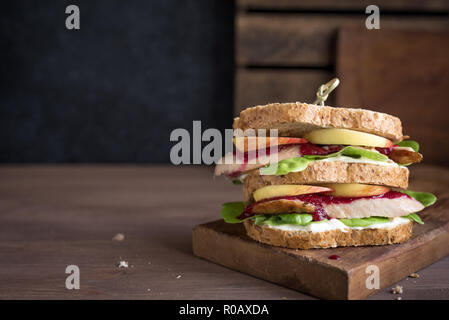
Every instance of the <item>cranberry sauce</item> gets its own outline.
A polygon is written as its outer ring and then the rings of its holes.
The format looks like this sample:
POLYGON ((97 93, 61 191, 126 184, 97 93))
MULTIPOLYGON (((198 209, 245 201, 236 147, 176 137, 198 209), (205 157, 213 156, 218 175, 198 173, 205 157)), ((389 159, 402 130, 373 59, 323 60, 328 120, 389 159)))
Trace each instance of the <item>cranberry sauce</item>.
POLYGON ((330 145, 322 146, 314 144, 308 143, 304 143, 306 144, 301 144, 301 155, 326 155, 340 151, 343 147, 339 145, 330 145))
MULTIPOLYGON (((314 144, 308 143, 304 143, 302 144, 288 144, 275 146, 272 150, 271 147, 264 149, 260 149, 249 152, 242 153, 243 157, 243 162, 247 163, 251 160, 256 158, 260 156, 269 156, 272 151, 277 152, 279 152, 284 149, 289 148, 293 146, 300 146, 301 150, 301 155, 326 155, 340 151, 343 147, 339 145, 330 145, 322 146, 314 144)), ((238 151, 234 150, 234 155, 236 155, 238 151)))
POLYGON ((232 178, 236 178, 240 176, 244 171, 245 167, 246 169, 246 164, 242 164, 239 168, 239 170, 233 172, 228 174, 228 177, 232 178))
POLYGON ((330 195, 320 194, 307 194, 295 196, 284 196, 266 199, 253 203, 247 206, 242 214, 236 218, 243 220, 243 219, 256 215, 253 212, 253 208, 256 204, 274 200, 284 199, 287 200, 299 200, 304 202, 313 204, 315 207, 315 211, 309 214, 311 214, 313 218, 313 221, 320 221, 324 219, 330 219, 322 205, 339 204, 348 204, 354 201, 362 199, 394 199, 402 197, 406 197, 410 198, 411 197, 401 192, 393 191, 388 192, 380 195, 360 197, 335 197, 330 195))
POLYGON ((330 259, 335 260, 339 260, 342 258, 340 256, 336 255, 332 255, 328 257, 330 259))
POLYGON ((384 148, 380 147, 376 147, 375 149, 382 154, 387 155, 387 156, 391 154, 393 151, 394 147, 398 147, 398 145, 393 145, 392 147, 388 147, 384 148))
POLYGON ((351 203, 356 200, 365 199, 394 199, 402 197, 406 197, 410 198, 409 196, 403 193, 395 191, 390 191, 380 195, 369 196, 355 197, 337 197, 329 195, 323 194, 310 194, 295 196, 294 197, 301 201, 308 202, 314 204, 314 202, 318 202, 329 205, 332 204, 347 204, 351 203))

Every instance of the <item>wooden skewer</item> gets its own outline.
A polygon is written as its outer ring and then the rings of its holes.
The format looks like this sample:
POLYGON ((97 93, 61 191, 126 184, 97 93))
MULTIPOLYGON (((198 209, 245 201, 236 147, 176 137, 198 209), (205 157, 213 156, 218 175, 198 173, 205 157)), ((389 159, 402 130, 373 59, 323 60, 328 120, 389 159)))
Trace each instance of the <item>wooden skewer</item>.
POLYGON ((316 94, 317 98, 314 102, 314 104, 324 106, 324 103, 330 93, 338 86, 340 82, 338 78, 334 78, 327 83, 320 86, 316 94))

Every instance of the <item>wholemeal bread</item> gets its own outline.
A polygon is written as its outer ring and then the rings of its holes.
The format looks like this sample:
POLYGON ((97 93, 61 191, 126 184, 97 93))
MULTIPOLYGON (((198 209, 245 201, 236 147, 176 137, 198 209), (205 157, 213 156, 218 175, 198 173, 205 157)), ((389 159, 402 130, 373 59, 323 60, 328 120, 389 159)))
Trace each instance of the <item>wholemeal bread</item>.
MULTIPOLYGON (((366 145, 386 146, 387 150, 376 150, 389 156, 389 160, 376 161, 363 157, 335 156, 302 162, 294 160, 282 162, 281 168, 290 173, 275 176, 276 169, 268 168, 261 171, 272 175, 260 175, 262 164, 222 164, 216 168, 216 175, 224 174, 243 181, 245 202, 236 206, 230 204, 222 213, 225 221, 232 223, 242 215, 249 219, 242 221, 249 237, 264 244, 295 249, 328 248, 348 246, 386 245, 407 241, 412 235, 413 223, 408 216, 411 212, 417 212, 425 208, 421 203, 405 195, 392 192, 387 188, 372 188, 362 186, 366 189, 381 189, 381 195, 364 199, 340 199, 337 190, 346 186, 333 186, 335 190, 334 197, 317 196, 307 197, 274 197, 282 192, 297 189, 293 187, 279 188, 268 188, 257 196, 259 200, 256 204, 253 195, 256 190, 266 186, 287 185, 318 185, 327 183, 380 185, 404 189, 408 188, 409 168, 398 164, 408 164, 421 161, 422 156, 409 148, 395 146, 387 141, 372 137, 367 137, 366 145), (289 213, 309 213, 315 221, 304 220, 306 216, 293 216, 289 213), (297 164, 305 164, 302 171, 292 172, 297 164), (384 143, 368 143, 370 138, 383 141, 384 143), (384 219, 360 220, 371 217, 383 217, 384 219), (259 197, 265 192, 264 197, 259 197)), ((234 121, 233 127, 236 135, 251 135, 249 132, 240 132, 251 129, 277 130, 280 137, 306 137, 311 143, 307 145, 294 144, 278 149, 279 161, 308 155, 333 153, 330 146, 336 144, 353 143, 358 146, 357 142, 350 139, 314 139, 313 134, 305 135, 313 130, 332 128, 353 130, 372 134, 389 139, 395 144, 409 137, 403 135, 400 118, 383 113, 368 110, 352 108, 338 108, 296 102, 292 103, 276 103, 244 109, 234 121)), ((353 137, 365 137, 366 135, 344 132, 353 137)), ((349 187, 351 196, 356 197, 361 194, 356 192, 349 187)), ((332 131, 323 130, 328 135, 333 135, 332 131)), ((252 135, 262 135, 254 131, 252 135)), ((265 156, 258 153, 259 158, 265 156)))
POLYGON ((406 189, 408 186, 409 171, 407 167, 400 166, 369 164, 371 163, 354 163, 334 161, 333 162, 317 161, 309 164, 305 170, 298 172, 294 172, 283 175, 260 175, 258 170, 252 170, 244 179, 244 195, 245 201, 251 201, 253 193, 256 190, 267 185, 294 184, 344 183, 355 183, 381 185, 406 189))
POLYGON ((412 221, 390 228, 373 229, 367 228, 359 229, 349 229, 345 232, 338 230, 333 230, 317 232, 305 231, 288 231, 282 230, 265 225, 255 225, 251 219, 244 222, 248 236, 253 239, 262 243, 271 245, 296 249, 329 248, 340 246, 353 246, 382 245, 400 243, 408 240, 412 234, 412 221))
POLYGON ((403 137, 401 120, 399 118, 383 113, 368 110, 351 108, 339 108, 295 102, 296 103, 276 103, 248 108, 242 111, 239 117, 235 118, 233 126, 234 129, 278 129, 278 136, 302 137, 306 133, 312 130, 322 128, 342 128, 366 132, 381 136, 394 141, 400 141, 403 137))

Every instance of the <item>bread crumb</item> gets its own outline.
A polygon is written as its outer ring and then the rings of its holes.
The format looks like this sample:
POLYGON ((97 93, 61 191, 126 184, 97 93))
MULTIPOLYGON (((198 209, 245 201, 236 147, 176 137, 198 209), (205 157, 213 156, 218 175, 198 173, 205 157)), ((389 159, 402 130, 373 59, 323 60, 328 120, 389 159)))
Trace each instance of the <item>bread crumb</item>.
POLYGON ((402 297, 397 297, 396 300, 402 300, 402 297))
POLYGON ((392 291, 390 291, 394 294, 402 294, 403 292, 403 287, 398 285, 396 287, 392 288, 392 291))
POLYGON ((150 289, 149 287, 147 290, 148 292, 152 290, 150 289))
POLYGON ((181 275, 179 275, 175 277, 177 278, 175 279, 180 279, 181 277, 181 275))
POLYGON ((127 261, 123 261, 123 260, 119 262, 118 267, 119 268, 128 268, 128 263, 127 261))
POLYGON ((122 241, 126 238, 125 237, 122 233, 117 233, 112 239, 112 240, 121 242, 122 241))
POLYGON ((419 278, 420 277, 418 273, 413 273, 409 275, 409 277, 414 278, 419 278))

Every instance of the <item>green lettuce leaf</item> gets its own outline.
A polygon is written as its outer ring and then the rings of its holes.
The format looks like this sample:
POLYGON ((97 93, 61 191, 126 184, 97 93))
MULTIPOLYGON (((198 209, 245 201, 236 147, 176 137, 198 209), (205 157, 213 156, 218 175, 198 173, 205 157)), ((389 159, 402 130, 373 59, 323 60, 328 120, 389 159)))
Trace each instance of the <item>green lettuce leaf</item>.
POLYGON ((390 219, 386 217, 369 217, 365 218, 361 218, 343 219, 338 219, 348 227, 366 227, 375 224, 381 223, 385 223, 390 221, 390 219))
POLYGON ((307 155, 299 157, 283 160, 276 164, 271 164, 267 166, 260 169, 260 175, 283 175, 287 174, 291 172, 297 172, 302 171, 307 168, 308 164, 313 161, 317 161, 329 158, 340 156, 345 156, 358 159, 363 158, 378 161, 387 161, 389 158, 381 153, 355 147, 347 146, 339 151, 325 156, 319 155, 307 155))
MULTIPOLYGON (((317 221, 313 221, 311 214, 281 214, 279 215, 271 215, 273 216, 263 215, 258 216, 255 220, 255 225, 266 224, 273 226, 276 226, 286 224, 306 226, 312 223, 319 223, 328 220, 317 221)), ((390 221, 390 218, 386 217, 368 217, 366 218, 338 219, 340 221, 349 227, 368 227, 372 225, 377 224, 386 223, 390 221)), ((402 217, 416 222, 420 224, 424 224, 420 218, 417 214, 414 213, 407 216, 402 217)))
POLYGON ((416 222, 420 224, 424 224, 424 223, 420 217, 415 213, 413 213, 406 216, 403 216, 403 218, 406 218, 412 221, 416 222))
POLYGON ((292 172, 297 172, 302 171, 306 169, 309 163, 313 161, 308 159, 304 157, 295 157, 297 158, 292 158, 280 161, 279 163, 275 163, 259 169, 260 175, 281 175, 286 174, 292 172))
POLYGON ((415 152, 419 152, 419 143, 413 140, 405 140, 398 143, 398 145, 402 147, 408 147, 412 148, 415 152))
POLYGON ((385 155, 381 154, 381 153, 365 149, 353 147, 351 146, 347 146, 342 149, 338 152, 323 156, 317 155, 306 155, 302 157, 311 160, 320 160, 333 157, 342 156, 352 157, 357 159, 364 158, 376 161, 387 161, 389 158, 385 155))
POLYGON ((222 208, 221 215, 225 222, 230 223, 241 223, 243 220, 236 218, 242 214, 246 206, 246 202, 227 202, 229 203, 224 203, 222 208))
POLYGON ((240 185, 244 183, 240 180, 234 179, 236 180, 232 180, 232 183, 235 185, 240 185))
POLYGON ((264 221, 265 221, 270 217, 263 215, 257 215, 255 218, 255 225, 260 225, 264 223, 264 221))
POLYGON ((312 215, 308 214, 289 214, 267 215, 256 215, 243 219, 237 219, 243 212, 247 204, 244 202, 231 202, 227 203, 224 203, 222 208, 221 215, 225 222, 230 223, 240 223, 246 220, 254 218, 255 220, 255 224, 258 225, 265 223, 271 225, 291 224, 300 225, 306 225, 313 221, 312 215))
POLYGON ((431 193, 425 192, 419 192, 408 190, 399 190, 399 192, 406 194, 420 202, 426 207, 431 205, 435 203, 437 199, 437 197, 431 193))
POLYGON ((270 216, 266 215, 257 217, 255 221, 255 225, 263 224, 267 224, 273 226, 281 225, 286 224, 298 225, 305 226, 313 222, 313 217, 309 214, 279 214, 277 215, 272 215, 270 216))

